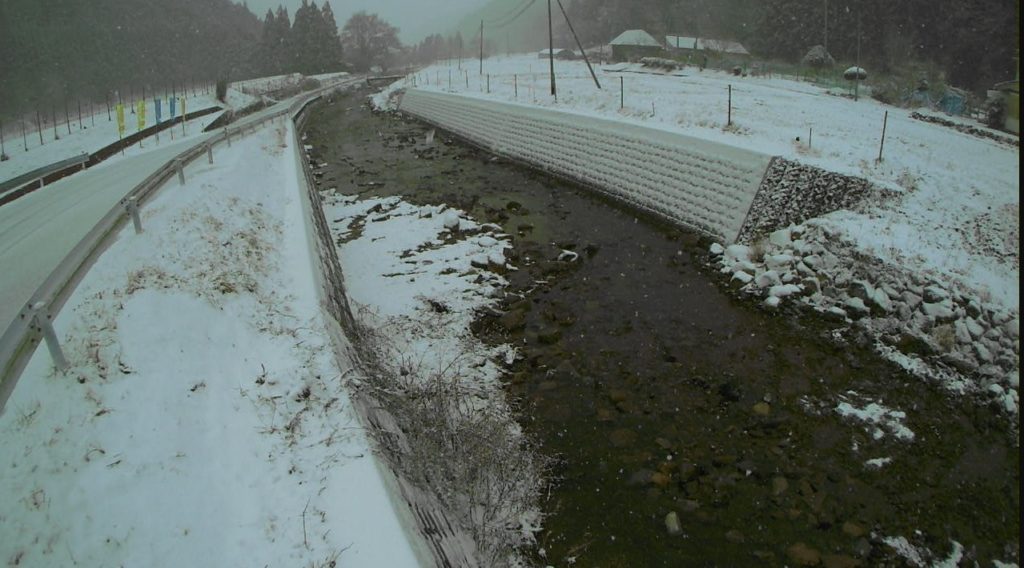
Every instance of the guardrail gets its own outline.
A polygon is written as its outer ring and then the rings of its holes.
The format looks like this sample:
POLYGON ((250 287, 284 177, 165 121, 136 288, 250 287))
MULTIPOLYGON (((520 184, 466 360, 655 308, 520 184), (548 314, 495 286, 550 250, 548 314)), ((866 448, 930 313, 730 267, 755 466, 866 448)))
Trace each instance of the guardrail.
POLYGON ((84 153, 78 156, 64 160, 36 169, 0 183, 0 196, 20 188, 38 183, 40 188, 44 185, 48 178, 59 172, 78 166, 81 170, 85 168, 90 159, 88 154, 84 153))
POLYGON ((41 341, 45 340, 54 362, 60 371, 66 369, 67 365, 52 323, 64 304, 95 261, 113 241, 118 232, 131 217, 137 231, 141 230, 137 209, 166 182, 176 175, 184 183, 184 167, 204 154, 208 154, 212 161, 212 149, 219 143, 226 142, 230 145, 232 137, 243 135, 247 131, 254 131, 268 121, 287 115, 293 116, 314 99, 349 82, 340 82, 316 90, 302 96, 286 108, 266 114, 247 117, 232 127, 225 127, 221 133, 196 144, 170 160, 125 195, 62 260, 39 287, 0 338, 0 413, 4 409, 25 367, 41 341))

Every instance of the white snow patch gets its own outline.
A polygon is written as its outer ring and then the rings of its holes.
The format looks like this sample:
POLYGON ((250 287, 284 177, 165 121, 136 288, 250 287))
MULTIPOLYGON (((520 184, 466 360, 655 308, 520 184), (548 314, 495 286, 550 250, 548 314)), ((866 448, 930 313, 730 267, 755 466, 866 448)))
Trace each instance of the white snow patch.
POLYGON ((844 401, 835 406, 835 411, 842 416, 855 419, 866 424, 870 433, 875 440, 881 440, 887 433, 902 441, 912 441, 915 437, 915 433, 902 423, 906 418, 906 412, 890 409, 876 402, 872 402, 861 408, 855 406, 848 402, 844 401))

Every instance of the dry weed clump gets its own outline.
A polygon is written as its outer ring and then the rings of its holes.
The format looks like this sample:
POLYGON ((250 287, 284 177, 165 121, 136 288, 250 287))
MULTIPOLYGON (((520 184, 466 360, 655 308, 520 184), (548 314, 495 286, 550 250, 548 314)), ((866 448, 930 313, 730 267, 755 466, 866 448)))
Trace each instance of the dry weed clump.
POLYGON ((536 451, 536 446, 518 427, 499 392, 488 394, 465 377, 455 362, 438 370, 428 370, 413 357, 396 354, 388 338, 361 325, 357 344, 367 375, 362 385, 396 419, 405 439, 400 441, 388 436, 377 436, 388 459, 406 478, 433 493, 476 542, 483 566, 506 566, 514 563, 518 552, 533 542, 533 533, 537 530, 542 481, 551 463, 536 451))

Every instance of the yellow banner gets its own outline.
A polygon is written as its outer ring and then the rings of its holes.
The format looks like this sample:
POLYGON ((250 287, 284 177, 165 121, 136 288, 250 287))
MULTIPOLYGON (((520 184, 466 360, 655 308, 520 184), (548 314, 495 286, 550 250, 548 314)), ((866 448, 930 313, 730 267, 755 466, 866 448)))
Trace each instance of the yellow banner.
POLYGON ((118 130, 119 136, 123 138, 125 131, 126 127, 125 120, 124 108, 123 104, 116 104, 116 111, 118 130))
POLYGON ((146 104, 144 100, 137 101, 137 107, 138 129, 140 131, 144 129, 146 124, 146 104))
POLYGON ((186 114, 186 98, 182 96, 181 101, 181 114, 184 122, 186 114))

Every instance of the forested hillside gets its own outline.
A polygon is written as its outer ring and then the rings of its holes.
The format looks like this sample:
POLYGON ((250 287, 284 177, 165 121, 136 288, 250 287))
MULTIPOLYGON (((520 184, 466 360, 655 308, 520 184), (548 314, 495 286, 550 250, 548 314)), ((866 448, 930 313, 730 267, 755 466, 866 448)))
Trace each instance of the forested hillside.
POLYGON ((267 13, 264 23, 244 5, 225 0, 3 0, 0 4, 0 117, 63 104, 66 99, 103 101, 105 94, 119 89, 124 95, 176 85, 222 78, 232 80, 290 72, 317 73, 341 70, 341 47, 330 6, 304 3, 295 13, 294 26, 285 9, 267 13))

